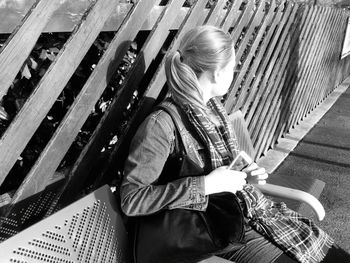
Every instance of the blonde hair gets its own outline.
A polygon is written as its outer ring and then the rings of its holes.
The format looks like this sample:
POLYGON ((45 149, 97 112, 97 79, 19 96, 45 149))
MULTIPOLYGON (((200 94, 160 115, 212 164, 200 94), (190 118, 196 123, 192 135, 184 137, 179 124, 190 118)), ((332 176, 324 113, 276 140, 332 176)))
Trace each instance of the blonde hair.
POLYGON ((201 73, 208 71, 213 72, 226 66, 232 59, 235 55, 233 41, 230 35, 220 29, 213 26, 206 25, 193 28, 185 33, 180 43, 178 50, 168 55, 165 65, 165 70, 170 94, 175 102, 183 106, 193 104, 197 107, 205 109, 203 98, 202 91, 199 85, 198 79, 201 73))

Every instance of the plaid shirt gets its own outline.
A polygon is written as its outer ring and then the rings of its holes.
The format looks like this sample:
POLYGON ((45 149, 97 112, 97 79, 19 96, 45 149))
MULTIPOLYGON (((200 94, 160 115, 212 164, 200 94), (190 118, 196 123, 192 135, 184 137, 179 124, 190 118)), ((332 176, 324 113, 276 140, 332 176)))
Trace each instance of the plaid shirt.
MULTIPOLYGON (((283 202, 279 203, 273 201, 267 198, 257 189, 253 185, 247 184, 242 191, 238 192, 237 196, 241 201, 245 216, 249 220, 249 224, 257 231, 262 234, 282 249, 286 253, 300 262, 305 263, 311 262, 312 263, 322 261, 328 248, 335 242, 325 232, 315 225, 313 221, 287 208, 283 202)), ((219 118, 221 126, 225 128, 219 131, 204 112, 188 104, 187 114, 191 122, 194 126, 201 138, 205 141, 209 148, 211 157, 212 169, 229 164, 236 156, 239 151, 236 137, 228 121, 227 115, 220 102, 215 99, 210 99, 208 106, 219 118)))

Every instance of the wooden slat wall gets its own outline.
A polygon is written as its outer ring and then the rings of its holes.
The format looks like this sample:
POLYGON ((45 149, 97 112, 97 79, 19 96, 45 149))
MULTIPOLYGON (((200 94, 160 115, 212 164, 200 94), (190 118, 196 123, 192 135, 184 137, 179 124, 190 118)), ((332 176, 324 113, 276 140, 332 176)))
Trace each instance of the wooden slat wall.
MULTIPOLYGON (((278 121, 280 111, 280 103, 281 99, 288 98, 288 94, 293 91, 293 86, 291 80, 296 74, 297 63, 300 63, 304 58, 299 56, 299 52, 303 48, 298 44, 299 35, 306 37, 307 39, 311 39, 308 33, 314 17, 312 11, 309 20, 307 16, 310 10, 306 9, 303 13, 300 7, 293 5, 293 19, 289 19, 284 30, 283 38, 279 39, 279 46, 276 50, 276 64, 272 72, 266 85, 268 92, 264 94, 264 100, 259 103, 255 112, 249 112, 252 121, 249 124, 250 128, 254 131, 252 136, 255 142, 255 146, 259 155, 264 147, 263 143, 266 142, 266 136, 273 126, 274 123, 278 121), (302 30, 303 31, 299 32, 299 27, 291 22, 296 20, 300 21, 302 30), (275 86, 281 87, 276 90, 275 86), (269 107, 264 107, 264 105, 269 105, 269 107), (261 115, 261 119, 257 117, 261 115), (281 75, 280 72, 284 72, 281 75)), ((309 43, 306 40, 305 43, 309 43)))
POLYGON ((260 141, 259 150, 261 152, 266 149, 268 142, 272 138, 268 133, 276 130, 278 125, 284 125, 284 116, 290 112, 292 100, 297 96, 299 90, 297 85, 298 81, 301 82, 300 77, 303 77, 303 73, 308 74, 305 70, 305 65, 307 66, 309 61, 311 61, 315 58, 313 53, 316 49, 314 43, 318 43, 314 39, 318 39, 323 32, 322 27, 319 26, 316 31, 309 30, 318 23, 323 24, 322 16, 325 14, 317 13, 317 7, 315 10, 307 11, 306 17, 306 21, 304 25, 308 25, 307 30, 300 35, 299 26, 296 29, 291 37, 296 39, 294 49, 287 61, 290 62, 292 56, 297 56, 297 61, 293 63, 293 67, 289 67, 288 63, 286 63, 286 69, 288 73, 284 82, 286 89, 279 93, 274 99, 272 105, 279 110, 270 111, 271 120, 263 137, 260 141), (299 39, 303 39, 303 35, 308 40, 304 43, 299 41, 299 39))
POLYGON ((94 106, 106 87, 117 67, 121 61, 131 42, 135 37, 137 33, 144 21, 144 12, 149 12, 155 4, 156 0, 148 1, 143 0, 137 3, 130 12, 124 23, 114 38, 87 81, 57 129, 55 133, 24 181, 20 188, 22 191, 15 194, 12 202, 17 202, 39 191, 43 190, 42 188, 46 186, 45 181, 48 182, 47 174, 53 174, 56 170, 60 163, 91 111, 94 106), (42 182, 40 186, 35 182, 42 182))
POLYGON ((38 127, 65 86, 99 33, 104 23, 113 10, 111 7, 118 5, 118 1, 110 0, 106 1, 99 1, 92 4, 86 16, 81 22, 54 61, 31 95, 6 131, 3 135, 0 142, 0 157, 1 161, 0 166, 0 183, 2 183, 5 177, 17 160, 20 154, 38 127))
MULTIPOLYGON (((93 181, 95 186, 111 179, 120 170, 127 152, 127 146, 137 126, 161 96, 165 82, 164 63, 165 59, 163 50, 171 51, 176 50, 182 35, 190 28, 197 25, 208 24, 219 26, 231 34, 236 43, 237 69, 225 105, 229 112, 242 110, 259 157, 275 144, 277 140, 297 124, 331 93, 334 88, 350 73, 350 58, 339 60, 348 15, 343 10, 296 4, 291 1, 261 0, 235 0, 231 6, 226 7, 226 0, 220 0, 209 10, 206 1, 199 0, 190 8, 183 7, 185 0, 170 0, 166 6, 159 6, 159 0, 139 0, 116 20, 111 19, 114 11, 126 6, 114 0, 98 0, 91 5, 58 56, 1 138, 0 143, 0 184, 3 182, 31 138, 100 32, 107 28, 118 28, 115 36, 37 160, 12 198, 12 205, 42 190, 46 187, 92 110, 111 80, 130 45, 140 31, 147 30, 149 34, 114 98, 101 119, 88 143, 78 157, 58 193, 56 202, 67 204, 93 181), (99 158, 102 150, 119 127, 127 121, 126 127, 118 136, 118 140, 108 157, 99 158), (130 109, 125 117, 126 108, 130 109), (110 22, 119 20, 114 25, 110 22)), ((7 91, 54 11, 59 7, 59 1, 37 1, 22 23, 13 33, 0 53, 0 91, 1 98, 7 91), (32 36, 31 42, 24 47, 20 39, 32 36), (28 26, 34 23, 39 25, 29 31, 28 26), (34 19, 38 15, 44 15, 39 19, 34 19)))
POLYGON ((270 133, 267 144, 271 145, 277 139, 300 121, 302 120, 306 113, 305 109, 309 108, 308 113, 314 108, 313 99, 318 94, 323 94, 323 96, 318 98, 318 103, 324 99, 326 95, 323 91, 325 87, 318 83, 321 81, 327 80, 327 88, 331 88, 328 85, 334 86, 330 89, 332 89, 338 84, 331 73, 333 66, 337 68, 337 65, 330 65, 330 60, 339 60, 335 52, 329 53, 328 51, 336 50, 340 51, 339 38, 330 38, 331 35, 337 35, 341 34, 337 25, 341 24, 340 20, 336 19, 335 9, 325 8, 325 13, 321 14, 320 23, 322 26, 323 30, 314 36, 313 40, 315 45, 310 53, 312 54, 308 60, 308 66, 302 75, 299 82, 294 84, 300 91, 299 96, 293 96, 293 99, 290 104, 289 112, 285 112, 282 118, 283 122, 280 122, 277 127, 277 131, 273 137, 270 133), (327 72, 320 73, 320 69, 326 67, 327 67, 327 72), (298 114, 303 112, 305 114, 298 114))
MULTIPOLYGON (((295 4, 290 1, 279 3, 279 9, 283 11, 282 18, 275 13, 267 14, 267 18, 261 20, 260 30, 264 31, 264 22, 270 25, 266 34, 268 42, 261 42, 259 30, 248 52, 254 52, 257 48, 259 52, 242 57, 240 47, 238 48, 237 57, 239 64, 238 72, 233 81, 231 91, 226 101, 226 108, 230 111, 241 109, 245 115, 257 152, 257 159, 275 144, 277 140, 295 126, 331 92, 344 78, 348 73, 344 74, 343 67, 348 68, 348 60, 340 61, 341 45, 344 32, 347 14, 343 11, 337 9, 295 4), (251 56, 255 57, 251 64, 251 56)), ((233 31, 234 40, 241 33, 233 31)), ((244 38, 250 38, 249 28, 244 38)), ((246 43, 243 38, 240 43, 246 43)), ((258 6, 253 9, 258 11, 258 6)), ((274 1, 269 1, 272 5, 274 1)))

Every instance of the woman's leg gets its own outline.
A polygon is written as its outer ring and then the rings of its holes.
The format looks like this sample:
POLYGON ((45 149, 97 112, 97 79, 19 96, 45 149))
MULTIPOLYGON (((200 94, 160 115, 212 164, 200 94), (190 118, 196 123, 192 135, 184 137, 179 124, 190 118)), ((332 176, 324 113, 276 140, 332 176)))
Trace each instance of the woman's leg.
MULTIPOLYGON (((325 257, 321 262, 322 263, 350 263, 350 254, 345 251, 337 245, 333 245, 328 251, 325 257)), ((282 254, 282 255, 278 257, 274 263, 295 263, 298 262, 294 260, 287 255, 286 254, 282 254)))
POLYGON ((289 256, 285 254, 281 254, 273 263, 295 263, 299 262, 295 260, 290 257, 289 256))
POLYGON ((350 261, 350 254, 348 253, 337 245, 333 245, 328 251, 325 257, 321 263, 349 263, 350 261))
POLYGON ((270 263, 275 261, 283 252, 277 247, 269 241, 263 236, 248 226, 247 225, 245 235, 245 240, 246 244, 242 247, 237 248, 233 248, 230 252, 224 254, 218 255, 218 256, 234 262, 245 263, 270 263))

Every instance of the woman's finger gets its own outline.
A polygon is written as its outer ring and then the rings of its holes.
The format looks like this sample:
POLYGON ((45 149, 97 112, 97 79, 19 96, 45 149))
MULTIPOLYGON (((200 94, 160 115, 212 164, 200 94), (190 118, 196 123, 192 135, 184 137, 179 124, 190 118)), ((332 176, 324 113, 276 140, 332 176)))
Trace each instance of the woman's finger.
POLYGON ((249 165, 244 169, 242 170, 245 172, 250 172, 259 168, 259 166, 254 162, 249 165))
POLYGON ((261 175, 266 173, 266 172, 265 168, 259 168, 257 169, 256 169, 250 172, 251 176, 256 176, 261 175))
POLYGON ((262 173, 264 174, 260 174, 256 176, 256 179, 259 180, 266 180, 268 178, 268 174, 266 173, 262 173))

